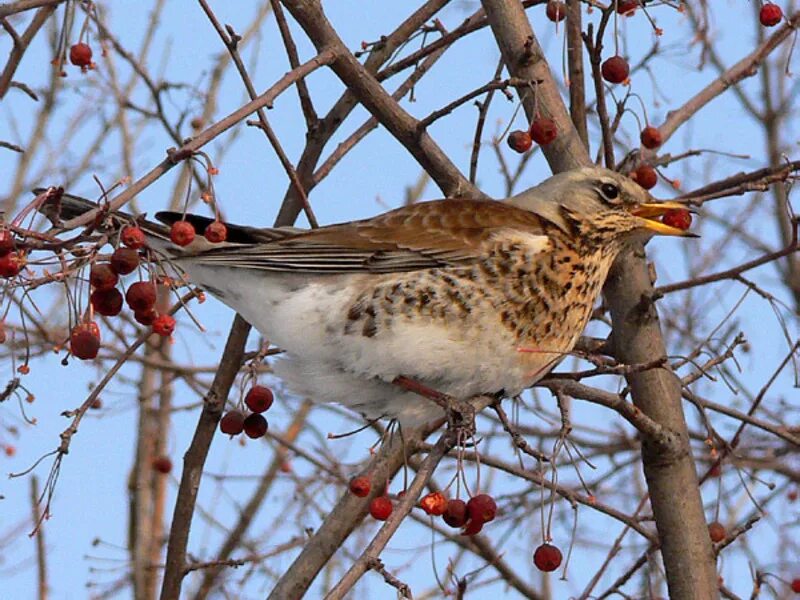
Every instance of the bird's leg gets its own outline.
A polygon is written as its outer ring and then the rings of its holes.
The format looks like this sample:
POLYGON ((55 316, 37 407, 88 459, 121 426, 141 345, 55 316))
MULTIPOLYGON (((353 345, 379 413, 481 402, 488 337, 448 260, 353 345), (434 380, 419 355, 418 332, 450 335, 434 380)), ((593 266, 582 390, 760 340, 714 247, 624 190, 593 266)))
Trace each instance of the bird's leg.
POLYGON ((465 427, 471 427, 474 422, 475 411, 471 404, 466 401, 452 397, 427 386, 416 380, 403 375, 399 375, 392 382, 392 383, 432 401, 441 407, 446 413, 449 425, 454 429, 461 429, 465 427))

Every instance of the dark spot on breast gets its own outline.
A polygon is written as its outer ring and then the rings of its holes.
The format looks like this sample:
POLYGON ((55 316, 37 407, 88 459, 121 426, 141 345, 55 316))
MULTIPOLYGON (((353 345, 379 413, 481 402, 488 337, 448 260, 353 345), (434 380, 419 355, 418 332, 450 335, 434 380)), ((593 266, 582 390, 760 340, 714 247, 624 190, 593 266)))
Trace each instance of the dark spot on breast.
POLYGON ((369 338, 375 336, 377 332, 377 326, 374 318, 370 317, 370 318, 365 319, 364 324, 362 330, 362 335, 369 338))
POLYGON ((354 321, 359 319, 363 312, 363 306, 361 301, 358 301, 349 308, 347 315, 348 320, 354 321))

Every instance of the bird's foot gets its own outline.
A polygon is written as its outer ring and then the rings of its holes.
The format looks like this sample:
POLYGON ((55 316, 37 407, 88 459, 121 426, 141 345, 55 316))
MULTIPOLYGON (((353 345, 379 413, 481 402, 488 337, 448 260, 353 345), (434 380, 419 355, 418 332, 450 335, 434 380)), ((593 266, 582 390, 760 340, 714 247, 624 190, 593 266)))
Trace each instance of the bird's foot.
POLYGON ((393 380, 393 384, 415 393, 439 405, 445 412, 449 428, 454 431, 468 430, 474 432, 475 410, 471 403, 465 400, 454 398, 406 376, 400 375, 393 380))

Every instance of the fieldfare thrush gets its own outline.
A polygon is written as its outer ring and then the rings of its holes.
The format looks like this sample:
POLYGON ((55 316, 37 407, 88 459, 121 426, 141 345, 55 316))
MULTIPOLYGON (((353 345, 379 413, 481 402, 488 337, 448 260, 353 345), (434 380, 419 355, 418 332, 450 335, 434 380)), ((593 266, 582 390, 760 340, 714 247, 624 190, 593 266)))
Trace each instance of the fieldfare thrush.
MULTIPOLYGON (((629 241, 654 235, 692 236, 656 219, 668 210, 683 206, 669 202, 655 203, 649 193, 627 177, 604 168, 584 168, 557 174, 537 186, 504 202, 452 198, 413 204, 367 219, 307 230, 292 228, 260 229, 228 225, 228 241, 212 245, 200 237, 184 248, 170 244, 166 227, 139 220, 140 226, 153 236, 150 247, 159 249, 188 279, 231 307, 285 353, 274 363, 275 372, 294 393, 322 402, 339 402, 371 418, 388 417, 410 425, 442 415, 438 405, 392 383, 400 375, 461 400, 483 393, 514 396, 540 379, 572 350, 588 321, 612 262, 629 241)), ((87 202, 65 195, 59 202, 60 217, 68 218, 88 209, 87 202)), ((211 219, 177 213, 157 213, 157 218, 168 225, 184 217, 202 231, 211 219)), ((47 214, 57 224, 59 215, 47 214)))

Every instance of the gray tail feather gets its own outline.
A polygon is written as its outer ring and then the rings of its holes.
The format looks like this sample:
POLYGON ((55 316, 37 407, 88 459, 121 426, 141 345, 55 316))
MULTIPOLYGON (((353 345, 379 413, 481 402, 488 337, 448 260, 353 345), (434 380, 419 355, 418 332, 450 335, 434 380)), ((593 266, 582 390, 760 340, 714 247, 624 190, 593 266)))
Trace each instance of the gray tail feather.
MULTIPOLYGON (((162 241, 169 241, 169 226, 179 220, 186 220, 193 224, 196 230, 201 236, 206 228, 214 219, 198 215, 167 211, 158 212, 154 217, 166 225, 147 220, 144 215, 136 216, 120 211, 102 212, 95 227, 100 229, 117 230, 123 226, 135 222, 148 234, 162 241)), ((66 193, 59 187, 38 209, 57 228, 65 221, 70 220, 98 207, 98 203, 66 193)), ((235 225, 226 223, 228 233, 226 242, 234 244, 255 244, 272 242, 288 238, 305 231, 295 227, 261 228, 235 225)), ((38 188, 32 191, 38 195, 45 192, 47 188, 38 188)))
MULTIPOLYGON (((46 217, 54 227, 59 227, 65 222, 82 215, 101 206, 99 203, 77 196, 63 192, 63 188, 55 188, 42 204, 38 207, 38 211, 46 217)), ((148 234, 161 240, 169 240, 169 231, 167 227, 148 220, 143 216, 135 216, 122 211, 102 211, 98 216, 95 223, 95 228, 104 231, 115 231, 126 225, 135 223, 139 226, 148 234)), ((34 194, 39 195, 45 192, 49 188, 38 188, 33 190, 34 194)))

